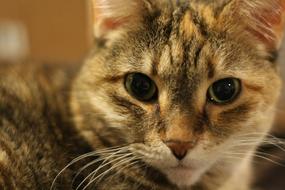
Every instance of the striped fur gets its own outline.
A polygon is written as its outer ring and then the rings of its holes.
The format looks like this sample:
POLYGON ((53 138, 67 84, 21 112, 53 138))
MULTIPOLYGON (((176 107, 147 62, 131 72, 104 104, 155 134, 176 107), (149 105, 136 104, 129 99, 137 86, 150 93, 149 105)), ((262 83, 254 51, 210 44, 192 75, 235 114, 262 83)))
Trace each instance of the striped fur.
MULTIPOLYGON (((12 65, 1 63, 0 68, 0 153, 0 189, 13 190, 49 189, 56 174, 73 158, 91 149, 84 140, 78 136, 71 122, 70 113, 67 102, 70 92, 71 75, 67 75, 66 69, 62 68, 55 68, 52 66, 40 66, 36 67, 35 63, 27 64, 12 65)), ((60 184, 57 186, 63 189, 71 189, 70 180, 73 174, 70 170, 61 176, 60 184)))
POLYGON ((59 70, 52 70, 45 74, 36 70, 22 69, 11 75, 15 71, 5 69, 1 75, 0 92, 1 135, 0 146, 0 185, 7 189, 64 189, 133 190, 249 190, 251 177, 251 160, 259 143, 270 141, 264 139, 274 119, 274 112, 281 85, 275 61, 282 35, 284 4, 283 0, 226 0, 220 1, 198 0, 189 1, 155 0, 129 0, 125 3, 121 0, 96 0, 94 4, 96 20, 94 24, 96 41, 93 49, 74 81, 66 75, 58 74, 59 70), (124 87, 124 79, 127 73, 138 72, 148 75, 157 85, 159 92, 157 101, 146 103, 137 100, 128 94, 124 87), (226 77, 239 78, 242 82, 242 91, 236 101, 222 106, 209 103, 206 98, 207 90, 212 83, 226 77), (181 162, 176 159, 164 142, 174 138, 193 142, 193 147, 181 162), (274 14, 262 14, 263 10, 272 10, 274 14), (67 95, 61 91, 68 91, 67 95))

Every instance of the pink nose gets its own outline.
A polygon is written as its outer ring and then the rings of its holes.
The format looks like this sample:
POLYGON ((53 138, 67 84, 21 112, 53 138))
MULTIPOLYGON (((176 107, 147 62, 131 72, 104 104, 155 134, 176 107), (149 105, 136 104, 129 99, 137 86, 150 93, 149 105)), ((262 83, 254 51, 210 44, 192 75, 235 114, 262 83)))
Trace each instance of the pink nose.
POLYGON ((193 148, 194 144, 193 142, 185 142, 173 140, 169 140, 171 141, 166 141, 165 143, 169 148, 172 152, 175 157, 179 160, 183 160, 186 157, 188 150, 193 148))

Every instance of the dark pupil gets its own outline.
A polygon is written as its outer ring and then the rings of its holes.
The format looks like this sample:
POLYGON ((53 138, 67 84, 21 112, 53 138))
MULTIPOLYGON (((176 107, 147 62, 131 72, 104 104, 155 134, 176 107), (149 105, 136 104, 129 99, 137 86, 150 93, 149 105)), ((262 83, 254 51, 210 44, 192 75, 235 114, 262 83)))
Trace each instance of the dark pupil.
POLYGON ((214 92, 216 97, 221 101, 227 101, 231 99, 235 94, 236 89, 234 81, 230 79, 226 79, 219 81, 215 83, 214 82, 213 88, 213 92, 214 92))
POLYGON ((138 96, 142 98, 149 93, 149 92, 151 88, 151 83, 150 79, 145 76, 141 74, 136 74, 132 76, 134 77, 133 78, 131 84, 131 85, 133 92, 136 96, 138 96))

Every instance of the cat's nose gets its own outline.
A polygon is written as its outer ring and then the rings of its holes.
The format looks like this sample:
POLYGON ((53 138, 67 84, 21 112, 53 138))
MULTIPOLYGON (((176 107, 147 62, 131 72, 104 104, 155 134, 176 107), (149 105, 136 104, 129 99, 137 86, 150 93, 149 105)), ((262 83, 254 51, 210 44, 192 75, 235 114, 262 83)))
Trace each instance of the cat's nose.
POLYGON ((169 148, 172 152, 175 157, 179 160, 183 160, 186 156, 188 151, 193 148, 194 144, 193 142, 185 142, 173 140, 169 140, 171 141, 166 141, 165 143, 169 148))

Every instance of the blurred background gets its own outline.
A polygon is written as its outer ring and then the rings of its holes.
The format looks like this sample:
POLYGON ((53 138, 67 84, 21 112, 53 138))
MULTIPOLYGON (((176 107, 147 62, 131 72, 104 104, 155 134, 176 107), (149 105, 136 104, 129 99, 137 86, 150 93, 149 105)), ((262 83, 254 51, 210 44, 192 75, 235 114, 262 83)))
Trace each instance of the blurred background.
MULTIPOLYGON (((0 0, 0 61, 33 60, 37 62, 46 62, 52 64, 72 64, 80 62, 88 52, 92 44, 92 7, 89 0, 0 0)), ((257 166, 257 174, 260 178, 256 183, 268 190, 285 190, 285 170, 282 166, 266 161, 261 161, 262 163, 257 166)), ((272 132, 276 136, 285 139, 285 84, 284 86, 277 113, 276 123, 272 132)), ((280 163, 285 165, 285 152, 277 148, 267 146, 262 148, 267 152, 276 156, 271 158, 280 163)), ((282 75, 285 81, 285 44, 284 42, 279 59, 282 75)))
POLYGON ((69 63, 76 62, 82 59, 90 46, 92 42, 91 11, 91 7, 88 0, 4 0, 0 0, 0 59, 30 59, 38 61, 44 61, 60 63, 69 63))

